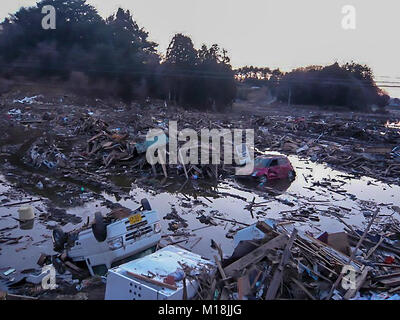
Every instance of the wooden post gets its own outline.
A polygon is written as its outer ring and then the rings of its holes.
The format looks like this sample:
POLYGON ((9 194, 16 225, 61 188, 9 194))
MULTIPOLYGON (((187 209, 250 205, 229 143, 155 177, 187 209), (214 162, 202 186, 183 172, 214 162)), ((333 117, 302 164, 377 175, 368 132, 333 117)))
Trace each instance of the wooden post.
POLYGON ((273 277, 270 283, 268 290, 266 294, 265 300, 271 300, 275 299, 277 293, 280 286, 283 274, 284 268, 288 261, 291 253, 291 248, 297 236, 297 229, 294 229, 284 250, 282 256, 281 260, 277 268, 274 273, 273 277))

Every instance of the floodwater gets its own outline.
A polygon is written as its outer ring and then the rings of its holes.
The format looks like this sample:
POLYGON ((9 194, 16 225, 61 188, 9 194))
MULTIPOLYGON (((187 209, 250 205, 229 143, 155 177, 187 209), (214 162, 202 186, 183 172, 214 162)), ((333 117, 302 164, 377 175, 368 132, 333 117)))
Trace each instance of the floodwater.
MULTIPOLYGON (((297 228, 307 230, 316 237, 324 231, 331 232, 343 231, 344 224, 331 214, 335 208, 347 223, 363 230, 368 217, 378 206, 381 210, 381 222, 392 217, 398 219, 398 214, 390 206, 400 206, 400 186, 387 185, 366 177, 356 178, 323 165, 303 160, 295 156, 289 156, 297 174, 295 181, 280 181, 261 186, 257 182, 246 179, 236 180, 232 178, 216 184, 195 180, 185 184, 185 180, 147 180, 153 184, 163 184, 163 188, 152 191, 151 185, 147 188, 140 188, 131 179, 121 176, 112 178, 114 182, 124 188, 130 189, 129 197, 121 198, 115 195, 101 193, 105 198, 132 209, 138 208, 141 198, 147 198, 152 206, 160 215, 164 235, 173 234, 168 229, 169 220, 162 219, 174 207, 182 218, 187 219, 188 227, 184 230, 190 232, 193 236, 169 238, 173 242, 188 239, 178 244, 208 258, 212 258, 217 252, 210 247, 211 239, 220 244, 225 255, 230 255, 233 250, 233 239, 225 237, 229 230, 234 231, 244 226, 215 218, 216 226, 203 224, 197 218, 202 215, 234 220, 241 223, 250 224, 262 219, 271 218, 292 218, 289 211, 302 210, 313 211, 312 215, 320 221, 307 220, 303 222, 294 222, 297 228), (249 211, 246 207, 252 202, 254 197, 254 203, 268 202, 249 211), (267 192, 272 189, 281 194, 274 196, 267 192)), ((24 270, 38 268, 36 263, 41 253, 52 254, 51 228, 58 224, 53 221, 42 222, 37 218, 32 229, 24 230, 20 228, 19 222, 14 219, 18 217, 18 206, 3 207, 7 204, 27 200, 33 196, 22 195, 15 192, 15 199, 0 205, 0 240, 6 238, 24 237, 14 244, 0 243, 0 275, 11 267, 17 270, 14 274, 24 270), (2 230, 9 227, 13 229, 2 230)), ((104 214, 109 211, 100 200, 92 200, 81 206, 68 208, 68 213, 82 217, 82 224, 98 210, 104 214)), ((13 188, 4 176, 0 176, 0 202, 12 194, 13 188)), ((43 202, 34 202, 33 206, 37 215, 48 210, 43 202)), ((69 223, 62 227, 67 231, 77 228, 80 224, 69 223)))

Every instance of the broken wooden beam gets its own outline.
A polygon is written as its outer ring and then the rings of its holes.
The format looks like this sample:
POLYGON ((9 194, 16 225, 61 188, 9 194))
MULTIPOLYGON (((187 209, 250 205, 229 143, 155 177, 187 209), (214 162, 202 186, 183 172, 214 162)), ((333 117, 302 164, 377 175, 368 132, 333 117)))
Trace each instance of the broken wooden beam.
POLYGON ((255 249, 246 255, 224 268, 225 273, 229 276, 233 275, 239 272, 246 267, 252 264, 256 263, 264 258, 268 250, 280 249, 286 244, 287 240, 287 234, 282 234, 269 241, 263 245, 255 249))
POLYGON ((291 248, 297 236, 297 229, 294 229, 285 248, 280 262, 276 270, 275 271, 267 292, 265 298, 267 300, 271 300, 275 299, 277 293, 280 286, 283 274, 284 268, 288 261, 291 253, 291 248))

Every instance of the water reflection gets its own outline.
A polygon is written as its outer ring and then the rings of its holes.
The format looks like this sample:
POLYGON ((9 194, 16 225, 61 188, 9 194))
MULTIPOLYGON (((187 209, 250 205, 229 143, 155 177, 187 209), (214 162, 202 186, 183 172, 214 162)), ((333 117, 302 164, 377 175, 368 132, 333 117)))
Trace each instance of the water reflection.
MULTIPOLYGON (((210 247, 210 239, 215 240, 222 247, 224 254, 229 255, 233 249, 233 241, 225 235, 231 230, 235 230, 242 226, 225 221, 217 220, 218 226, 207 226, 200 222, 198 216, 217 216, 223 218, 249 224, 261 219, 291 217, 291 211, 306 210, 319 217, 319 221, 296 222, 296 226, 299 230, 312 228, 317 233, 324 231, 331 232, 343 231, 343 224, 331 214, 332 208, 342 207, 343 217, 347 223, 362 229, 366 219, 363 213, 367 207, 380 206, 382 215, 392 215, 391 205, 400 206, 400 186, 390 186, 369 178, 356 178, 323 165, 302 160, 295 156, 289 158, 297 173, 296 179, 292 182, 286 179, 270 181, 260 186, 260 181, 247 178, 231 178, 219 181, 211 180, 187 180, 183 178, 169 178, 138 175, 134 177, 121 175, 111 177, 112 182, 127 193, 100 193, 106 199, 132 209, 136 209, 141 198, 148 198, 152 207, 159 212, 162 221, 164 234, 171 234, 168 230, 168 221, 162 218, 175 208, 178 214, 188 222, 188 231, 193 235, 179 245, 211 259, 215 253, 210 247), (257 204, 265 203, 254 207, 252 212, 248 209, 253 200, 257 204)), ((41 202, 35 204, 35 208, 39 206, 43 213, 43 218, 38 217, 34 226, 25 225, 18 228, 13 217, 17 217, 17 207, 2 208, 0 219, 0 228, 15 227, 4 231, 3 235, 12 238, 21 238, 18 243, 2 245, 0 253, 0 268, 13 267, 20 270, 26 268, 37 268, 36 262, 41 252, 52 253, 51 229, 59 223, 46 219, 46 205, 41 202)), ((94 212, 100 211, 104 214, 110 211, 101 200, 92 198, 83 205, 68 208, 68 213, 82 217, 82 224, 93 217, 94 212)), ((64 230, 69 231, 80 226, 68 223, 64 230)), ((5 194, 10 188, 3 188, 0 184, 0 190, 5 194)), ((394 213, 394 218, 399 218, 399 213, 394 213)), ((0 201, 8 197, 0 195, 0 201)))
POLYGON ((239 185, 249 189, 251 189, 259 191, 263 191, 274 194, 282 194, 286 192, 291 186, 293 181, 286 179, 278 179, 262 182, 260 180, 253 177, 237 177, 235 180, 239 185))

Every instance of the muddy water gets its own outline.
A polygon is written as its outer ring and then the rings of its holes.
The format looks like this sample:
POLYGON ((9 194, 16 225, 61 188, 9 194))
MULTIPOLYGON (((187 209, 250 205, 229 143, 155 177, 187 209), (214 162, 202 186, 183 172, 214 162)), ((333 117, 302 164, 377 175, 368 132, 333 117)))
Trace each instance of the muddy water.
MULTIPOLYGON (((164 235, 172 234, 168 229, 169 220, 162 219, 174 207, 182 218, 186 219, 191 236, 180 245, 211 259, 217 252, 210 248, 211 238, 221 245, 225 255, 230 255, 233 249, 233 240, 225 236, 229 230, 238 230, 242 225, 215 219, 217 226, 207 226, 196 219, 201 215, 214 215, 243 223, 250 224, 260 219, 271 218, 291 218, 289 211, 300 209, 315 210, 314 216, 319 216, 319 221, 294 222, 299 229, 307 230, 317 237, 322 231, 335 232, 343 230, 344 225, 330 213, 333 207, 339 208, 339 213, 347 223, 362 229, 368 215, 378 206, 381 207, 382 223, 391 216, 398 219, 398 214, 391 209, 392 205, 400 206, 400 187, 386 185, 369 178, 354 178, 344 173, 331 169, 326 166, 302 160, 292 155, 290 159, 297 172, 295 182, 281 181, 260 186, 255 181, 244 179, 238 180, 232 179, 213 185, 209 183, 206 189, 201 181, 194 181, 185 185, 183 180, 153 181, 167 185, 161 193, 138 187, 127 177, 113 177, 114 182, 130 191, 129 197, 122 198, 105 193, 101 194, 107 199, 133 209, 138 208, 140 199, 147 198, 154 209, 158 210, 162 223, 164 235), (266 205, 255 208, 251 212, 245 208, 255 198, 255 203, 269 201, 266 205), (267 193, 268 188, 282 193, 274 197, 267 193), (314 183, 321 183, 316 187, 314 183)), ((0 233, 3 237, 23 237, 18 243, 8 245, 0 244, 0 274, 9 268, 14 268, 18 271, 37 267, 36 262, 41 253, 52 254, 51 228, 58 224, 53 222, 42 222, 37 219, 32 229, 22 231, 17 220, 12 219, 18 217, 17 207, 5 207, 0 204, 0 230, 7 227, 16 227, 0 233)), ((100 211, 105 214, 110 210, 101 205, 100 199, 87 202, 84 206, 68 208, 68 212, 82 217, 82 223, 86 222, 87 217, 92 217, 95 211, 100 211)), ((0 201, 11 196, 13 190, 4 177, 0 177, 0 201)), ((47 209, 41 201, 33 204, 37 214, 47 209)), ((29 197, 16 193, 11 202, 25 201, 29 197)), ((68 223, 62 229, 69 231, 79 226, 68 223)), ((171 241, 179 241, 187 238, 174 237, 171 241)))

